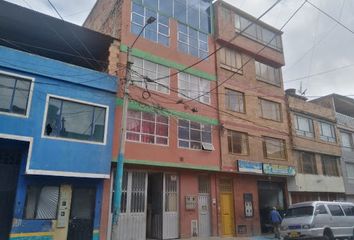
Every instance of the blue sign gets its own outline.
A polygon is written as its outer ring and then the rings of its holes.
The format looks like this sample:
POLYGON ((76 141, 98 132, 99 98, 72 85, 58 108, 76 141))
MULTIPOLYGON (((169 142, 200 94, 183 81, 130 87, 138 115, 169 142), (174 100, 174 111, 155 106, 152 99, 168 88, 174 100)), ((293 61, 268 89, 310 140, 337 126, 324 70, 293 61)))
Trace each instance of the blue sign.
POLYGON ((238 160, 238 171, 240 172, 253 173, 262 174, 262 163, 258 162, 255 162, 243 160, 238 160))
POLYGON ((263 166, 263 172, 266 174, 275 175, 279 175, 294 176, 296 172, 294 167, 290 166, 281 165, 264 163, 263 166))

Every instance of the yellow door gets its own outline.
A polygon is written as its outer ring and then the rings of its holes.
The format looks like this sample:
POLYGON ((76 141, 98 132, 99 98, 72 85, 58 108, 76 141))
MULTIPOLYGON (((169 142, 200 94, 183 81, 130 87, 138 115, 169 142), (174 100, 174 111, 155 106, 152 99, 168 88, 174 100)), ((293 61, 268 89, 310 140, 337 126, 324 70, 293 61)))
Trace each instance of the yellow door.
POLYGON ((233 236, 235 227, 234 222, 234 213, 232 189, 232 185, 231 181, 222 181, 224 182, 220 184, 220 191, 221 189, 220 195, 221 211, 222 231, 222 235, 225 236, 233 236), (226 186, 224 185, 227 184, 226 186))

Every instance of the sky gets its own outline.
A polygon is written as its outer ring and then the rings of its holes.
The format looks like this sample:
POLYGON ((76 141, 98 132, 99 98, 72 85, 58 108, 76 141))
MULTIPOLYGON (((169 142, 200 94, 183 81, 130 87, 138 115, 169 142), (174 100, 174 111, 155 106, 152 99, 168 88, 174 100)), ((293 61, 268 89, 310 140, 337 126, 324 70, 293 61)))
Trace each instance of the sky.
MULTIPOLYGON (((283 46, 285 58, 285 65, 282 70, 285 89, 291 88, 301 89, 309 99, 333 93, 354 97, 354 13, 354 0, 311 0, 309 1, 327 13, 349 29, 346 29, 307 3, 283 29, 283 46)), ((51 1, 65 20, 76 24, 81 25, 94 5, 96 0, 51 0, 51 1)), ((282 0, 276 7, 261 19, 263 21, 279 29, 289 18, 292 14, 303 2, 303 0, 282 0)), ((224 0, 227 2, 256 17, 258 17, 272 5, 277 0, 224 0)), ((6 0, 13 3, 56 17, 58 16, 50 5, 48 0, 6 0)))

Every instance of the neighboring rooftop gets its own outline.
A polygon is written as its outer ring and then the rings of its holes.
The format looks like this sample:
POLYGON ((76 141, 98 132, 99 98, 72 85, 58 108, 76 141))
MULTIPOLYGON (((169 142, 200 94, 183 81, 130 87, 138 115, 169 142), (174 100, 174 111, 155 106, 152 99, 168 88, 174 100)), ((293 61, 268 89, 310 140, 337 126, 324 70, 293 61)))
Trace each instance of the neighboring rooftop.
POLYGON ((53 59, 72 64, 100 71, 106 70, 109 51, 109 47, 114 40, 111 36, 105 35, 77 25, 28 9, 5 1, 0 1, 0 45, 31 53, 53 59))

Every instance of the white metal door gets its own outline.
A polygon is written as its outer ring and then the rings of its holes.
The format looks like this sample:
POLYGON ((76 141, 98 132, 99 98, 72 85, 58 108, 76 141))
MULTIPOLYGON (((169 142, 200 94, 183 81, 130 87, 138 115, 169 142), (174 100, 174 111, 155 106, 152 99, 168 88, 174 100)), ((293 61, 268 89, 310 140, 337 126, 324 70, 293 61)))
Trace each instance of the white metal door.
POLYGON ((163 203, 164 201, 163 208, 163 239, 173 239, 178 238, 179 234, 178 211, 178 176, 175 174, 164 174, 163 195, 163 203))
POLYGON ((146 239, 146 220, 147 180, 147 174, 144 172, 124 172, 122 184, 122 192, 121 213, 119 217, 118 224, 118 239, 113 240, 140 240, 146 239))
POLYGON ((204 176, 200 176, 199 179, 199 185, 198 206, 198 212, 199 216, 198 227, 198 232, 199 232, 198 236, 203 237, 209 237, 211 234, 211 230, 210 209, 210 181, 208 177, 204 176))

